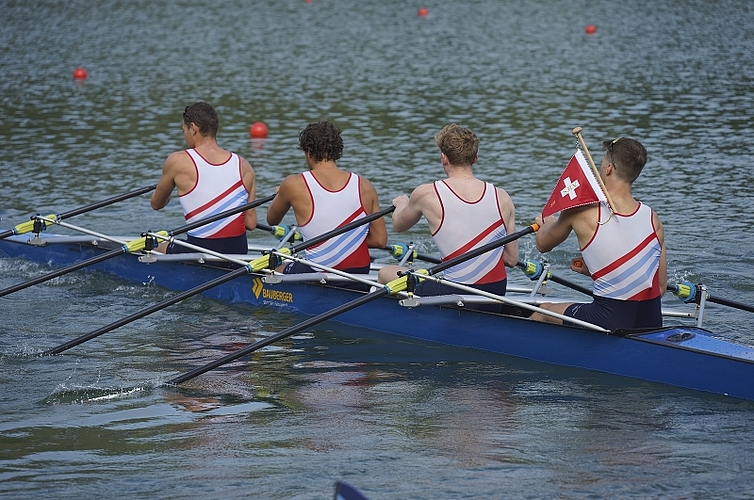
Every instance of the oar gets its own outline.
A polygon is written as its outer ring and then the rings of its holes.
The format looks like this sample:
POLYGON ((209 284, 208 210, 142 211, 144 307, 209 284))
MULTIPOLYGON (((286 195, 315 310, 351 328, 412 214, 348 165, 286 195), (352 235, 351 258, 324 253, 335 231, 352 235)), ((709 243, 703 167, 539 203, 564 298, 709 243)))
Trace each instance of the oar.
MULTIPOLYGON (((667 290, 673 293, 686 302, 693 302, 698 304, 700 300, 697 291, 697 286, 687 282, 683 282, 676 284, 667 284, 667 290)), ((705 300, 707 301, 750 312, 754 312, 754 306, 731 300, 707 294, 705 300)), ((590 296, 593 295, 592 290, 551 274, 548 274, 548 278, 557 283, 590 296)), ((517 266, 527 271, 527 277, 529 274, 528 269, 533 269, 539 263, 530 261, 525 263, 518 261, 517 266)), ((530 275, 534 279, 539 276, 530 275)))
MULTIPOLYGON (((408 245, 401 243, 386 246, 383 249, 391 253, 392 256, 400 260, 409 250, 408 245)), ((427 262, 436 264, 442 262, 440 258, 433 256, 425 254, 420 253, 415 250, 412 250, 412 259, 418 259, 427 262)))
MULTIPOLYGON (((254 343, 207 364, 172 379, 167 383, 176 385, 196 377, 211 370, 226 364, 284 338, 288 337, 333 317, 384 296, 397 293, 407 288, 407 277, 403 276, 387 284, 382 288, 361 296, 347 303, 308 319, 283 331, 254 343)), ((527 234, 535 232, 540 228, 536 223, 517 232, 434 266, 425 271, 428 275, 432 275, 483 254, 517 239, 527 234)))
MULTIPOLYGON (((523 269, 527 276, 531 279, 536 280, 542 271, 542 265, 538 262, 530 261, 524 262, 518 261, 516 266, 523 269)), ((572 289, 591 296, 593 291, 590 289, 564 279, 548 272, 548 279, 572 289)))
MULTIPOLYGON (((146 245, 146 236, 129 242, 117 248, 86 260, 13 286, 0 290, 0 298, 15 292, 69 273, 107 260, 122 254, 133 253, 144 249, 146 245)), ((243 211, 254 208, 273 199, 274 195, 265 198, 252 201, 243 205, 203 219, 179 227, 170 231, 164 231, 156 233, 166 237, 172 237, 243 211)))
MULTIPOLYGON (((73 347, 155 312, 195 295, 245 274, 261 271, 269 266, 270 255, 265 255, 248 263, 240 268, 225 274, 198 286, 169 298, 94 331, 83 335, 73 340, 42 353, 42 355, 58 354, 73 347)), ((291 250, 285 250, 294 253, 302 250, 370 222, 394 211, 396 207, 392 206, 384 210, 374 213, 294 246, 291 250)), ((235 262, 235 259, 227 259, 235 262)))
MULTIPOLYGON (((52 214, 47 216, 48 219, 53 219, 58 221, 72 217, 109 205, 149 192, 155 189, 157 185, 151 185, 126 193, 119 195, 57 215, 52 214)), ((30 232, 33 230, 36 217, 32 217, 32 220, 18 225, 11 229, 0 233, 0 240, 13 235, 18 235, 30 232)), ((53 222, 43 222, 45 227, 53 222)))
MULTIPOLYGON (((667 289, 672 292, 685 302, 694 302, 699 305, 701 298, 701 291, 698 291, 698 287, 688 282, 684 282, 676 284, 668 284, 667 289)), ((707 294, 704 299, 707 301, 750 312, 754 312, 754 306, 735 301, 714 296, 707 294)))
POLYGON ((287 226, 283 226, 279 225, 272 226, 259 222, 258 222, 255 228, 265 231, 269 232, 278 239, 281 240, 286 239, 290 240, 291 238, 295 241, 301 241, 302 238, 301 235, 294 230, 294 234, 290 235, 291 228, 287 226))

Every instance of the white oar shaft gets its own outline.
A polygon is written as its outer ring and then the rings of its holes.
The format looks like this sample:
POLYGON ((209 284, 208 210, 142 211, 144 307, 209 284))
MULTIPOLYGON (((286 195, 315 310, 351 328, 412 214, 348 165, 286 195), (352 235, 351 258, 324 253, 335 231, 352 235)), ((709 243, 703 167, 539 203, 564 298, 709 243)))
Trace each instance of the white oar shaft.
POLYGON ((504 303, 557 318, 586 328, 605 333, 610 333, 610 331, 599 326, 581 320, 543 309, 542 308, 502 296, 477 289, 472 287, 433 276, 428 276, 410 271, 406 271, 418 278, 428 279, 474 294, 489 298, 504 303))
POLYGON ((147 235, 155 237, 163 241, 168 241, 195 251, 199 253, 202 253, 216 257, 229 262, 237 264, 241 266, 246 266, 249 262, 238 259, 225 254, 204 248, 173 237, 168 237, 156 233, 148 232, 147 235))
MULTIPOLYGON (((273 251, 272 254, 280 257, 286 260, 290 260, 296 262, 307 265, 314 268, 343 277, 350 279, 352 281, 379 288, 384 287, 384 284, 365 278, 330 267, 301 258, 279 252, 273 251)), ((401 292, 397 293, 402 296, 405 292, 401 292)))
POLYGON ((38 216, 37 218, 46 222, 53 223, 72 230, 86 234, 121 245, 127 244, 127 242, 123 240, 100 233, 78 226, 74 225, 55 219, 43 216, 38 216))

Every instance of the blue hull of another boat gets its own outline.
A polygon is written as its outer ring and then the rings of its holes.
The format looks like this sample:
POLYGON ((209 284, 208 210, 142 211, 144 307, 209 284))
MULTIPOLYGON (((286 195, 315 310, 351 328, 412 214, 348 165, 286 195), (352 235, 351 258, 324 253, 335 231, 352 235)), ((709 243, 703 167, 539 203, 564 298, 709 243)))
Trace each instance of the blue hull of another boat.
MULTIPOLYGON (((525 318, 477 312, 454 307, 425 306, 410 308, 400 306, 396 298, 385 297, 367 303, 335 317, 335 321, 350 325, 457 347, 477 349, 548 363, 591 370, 740 398, 754 400, 754 348, 721 339, 702 329, 691 327, 675 327, 628 335, 609 335, 585 329, 534 322, 525 318)), ((221 301, 277 308, 310 316, 330 310, 347 302, 360 293, 327 285, 308 283, 282 283, 273 285, 264 283, 259 275, 249 274, 209 290, 203 295, 221 301)), ((142 263, 133 255, 122 255, 92 266, 130 281, 151 283, 175 290, 188 290, 228 271, 213 266, 174 262, 142 263)), ((28 237, 15 236, 0 241, 0 254, 10 257, 22 257, 58 268, 81 261, 101 253, 102 249, 81 244, 59 243, 37 246, 26 244, 28 237)), ((53 243, 55 238, 49 235, 44 238, 53 243)))

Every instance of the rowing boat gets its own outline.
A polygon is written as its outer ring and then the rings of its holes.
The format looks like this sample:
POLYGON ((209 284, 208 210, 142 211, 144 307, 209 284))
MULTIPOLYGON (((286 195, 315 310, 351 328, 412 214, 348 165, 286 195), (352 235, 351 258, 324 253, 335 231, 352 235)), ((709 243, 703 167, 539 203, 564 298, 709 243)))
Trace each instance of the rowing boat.
MULTIPOLYGON (((502 314, 470 310, 462 305, 479 299, 464 295, 408 301, 394 296, 382 297, 340 314, 333 320, 349 325, 451 346, 489 351, 552 364, 574 367, 750 400, 754 400, 754 347, 728 341, 698 326, 675 326, 649 331, 604 333, 580 327, 535 322, 510 307, 502 314)), ((336 308, 364 292, 343 287, 339 277, 325 273, 305 276, 289 276, 249 273, 205 291, 204 295, 215 300, 274 308, 310 316, 336 308)), ((126 254, 90 266, 130 281, 153 284, 174 290, 187 290, 228 273, 227 261, 220 263, 202 254, 160 255, 139 252, 126 254)), ((69 265, 91 258, 117 247, 113 242, 94 237, 44 234, 32 237, 21 235, 0 239, 0 255, 13 258, 23 258, 57 267, 69 265)))

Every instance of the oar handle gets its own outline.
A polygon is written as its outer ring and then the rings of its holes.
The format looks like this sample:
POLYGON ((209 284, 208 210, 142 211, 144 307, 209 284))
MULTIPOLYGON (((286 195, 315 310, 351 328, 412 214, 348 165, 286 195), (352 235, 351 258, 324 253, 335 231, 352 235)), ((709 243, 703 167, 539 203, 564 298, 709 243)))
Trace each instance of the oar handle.
MULTIPOLYGON (((569 281, 558 276, 548 273, 548 279, 554 282, 565 286, 574 290, 591 296, 593 293, 591 289, 582 286, 575 283, 569 281)), ((516 266, 525 270, 528 268, 527 263, 522 262, 518 261, 516 266)))
POLYGON ((168 232, 169 236, 173 236, 185 233, 192 230, 241 212, 252 209, 271 201, 274 199, 275 195, 272 195, 265 198, 255 200, 242 205, 194 222, 179 227, 168 232))

